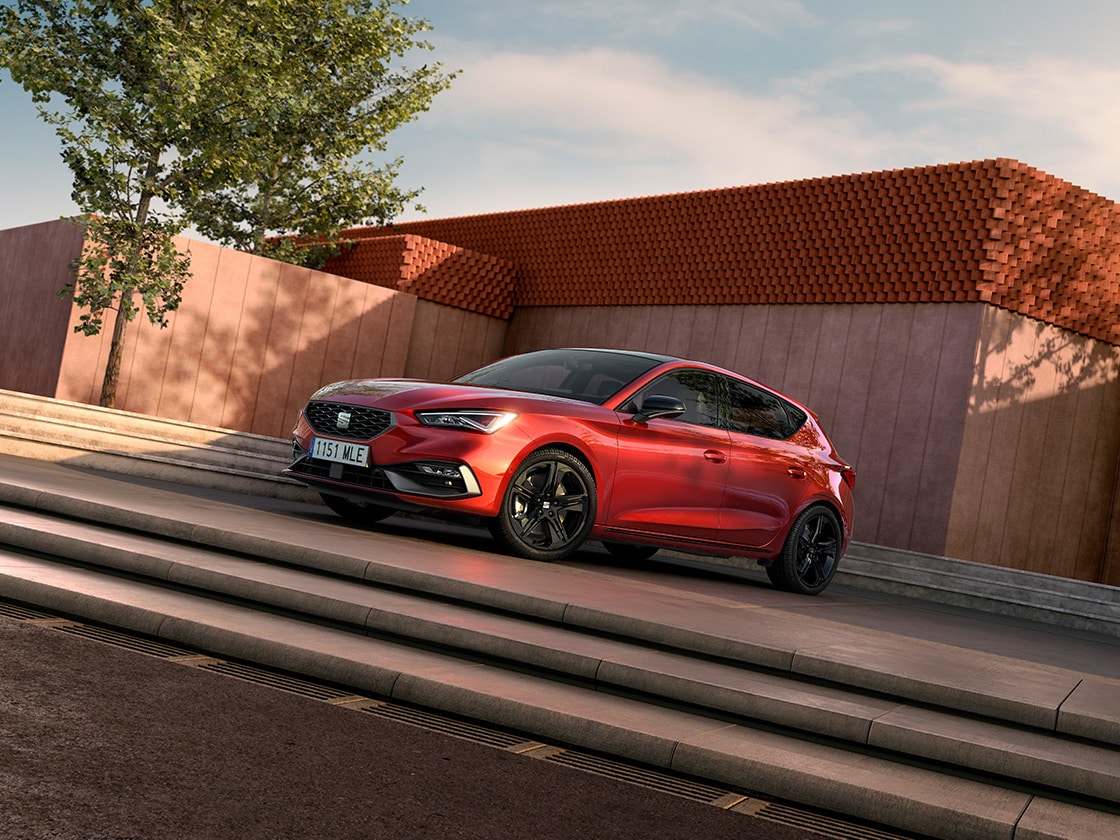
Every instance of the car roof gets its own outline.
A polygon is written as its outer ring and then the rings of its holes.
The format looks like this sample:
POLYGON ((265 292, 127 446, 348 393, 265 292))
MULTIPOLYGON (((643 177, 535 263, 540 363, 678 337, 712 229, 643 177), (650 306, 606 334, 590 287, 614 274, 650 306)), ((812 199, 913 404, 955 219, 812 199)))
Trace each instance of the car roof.
POLYGON ((571 347, 569 348, 556 348, 563 350, 569 350, 615 354, 647 359, 661 363, 680 361, 688 361, 677 357, 641 351, 636 351, 607 348, 585 347, 571 347))

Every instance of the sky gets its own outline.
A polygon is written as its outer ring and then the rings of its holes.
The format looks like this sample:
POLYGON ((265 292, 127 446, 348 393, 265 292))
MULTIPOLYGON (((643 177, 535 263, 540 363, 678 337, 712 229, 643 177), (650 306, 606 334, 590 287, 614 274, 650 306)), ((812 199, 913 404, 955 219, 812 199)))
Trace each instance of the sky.
MULTIPOLYGON (((460 75, 417 120, 391 135, 387 156, 404 158, 398 185, 420 190, 424 212, 411 207, 399 220, 460 216, 1001 157, 1015 158, 1113 200, 1120 201, 1120 6, 1115 0, 643 0, 411 0, 402 13, 431 23, 426 38, 435 48, 409 61, 437 61, 460 75)), ((59 157, 59 143, 26 94, 3 71, 0 82, 0 230, 73 214, 69 172, 59 157)))

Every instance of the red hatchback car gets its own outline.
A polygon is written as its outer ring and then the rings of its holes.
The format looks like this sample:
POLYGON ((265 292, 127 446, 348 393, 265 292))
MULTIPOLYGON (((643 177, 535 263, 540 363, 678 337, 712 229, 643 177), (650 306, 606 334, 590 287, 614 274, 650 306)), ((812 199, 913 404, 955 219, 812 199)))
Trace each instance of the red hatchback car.
POLYGON ((557 560, 574 553, 588 538, 597 538, 616 556, 648 559, 660 547, 713 556, 756 558, 778 588, 817 595, 829 584, 851 536, 855 472, 837 453, 810 410, 751 380, 711 365, 643 352, 594 349, 552 349, 510 357, 445 383, 386 379, 353 380, 328 385, 311 396, 294 429, 293 461, 284 473, 317 489, 328 506, 349 521, 369 524, 400 510, 472 515, 488 523, 493 536, 511 553, 535 560, 557 560))

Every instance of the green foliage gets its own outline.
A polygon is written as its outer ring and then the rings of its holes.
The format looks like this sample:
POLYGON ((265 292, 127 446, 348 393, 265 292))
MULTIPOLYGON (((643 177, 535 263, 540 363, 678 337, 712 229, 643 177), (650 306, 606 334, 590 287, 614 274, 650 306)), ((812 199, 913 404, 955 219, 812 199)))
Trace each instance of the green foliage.
MULTIPOLYGON (((386 150, 386 135, 428 108, 433 97, 452 81, 436 63, 411 70, 395 66, 399 60, 431 46, 415 37, 429 26, 395 13, 404 0, 82 0, 18 0, 0 7, 0 63, 31 95, 62 141, 62 155, 73 173, 73 199, 85 215, 95 248, 79 262, 70 292, 88 312, 77 330, 96 334, 106 309, 119 306, 125 324, 135 316, 134 297, 138 293, 152 322, 162 324, 178 304, 190 261, 173 255, 170 237, 191 225, 215 241, 253 252, 269 251, 295 261, 324 258, 344 227, 387 222, 419 194, 395 186, 400 160, 375 166, 368 155, 386 150), (318 245, 300 250, 275 238, 295 233, 318 245)), ((118 326, 110 359, 119 358, 118 326)))
MULTIPOLYGON (((431 47, 415 37, 428 28, 427 22, 405 19, 392 11, 398 0, 260 0, 256 15, 226 15, 222 60, 211 62, 212 83, 221 91, 237 85, 236 119, 216 108, 199 115, 222 154, 194 160, 184 169, 194 188, 185 205, 193 227, 216 241, 247 251, 264 252, 269 236, 295 234, 331 242, 343 227, 385 223, 415 201, 419 191, 399 189, 395 184, 401 160, 375 165, 368 155, 385 151, 387 135, 428 108, 434 96, 449 85, 453 75, 444 75, 439 64, 410 69, 396 68, 393 62, 431 47)), ((219 91, 208 91, 205 98, 213 100, 219 91)))
POLYGON ((267 239, 257 247, 255 253, 268 258, 318 270, 322 269, 329 258, 352 248, 357 242, 337 237, 311 240, 299 237, 277 237, 267 239))
POLYGON ((97 305, 76 329, 89 334, 99 331, 103 310, 116 305, 131 319, 131 295, 139 292, 154 323, 166 323, 166 313, 178 304, 179 294, 164 294, 178 284, 190 261, 172 258, 168 236, 183 228, 176 217, 162 210, 177 200, 178 171, 168 164, 177 148, 172 128, 177 121, 176 106, 165 98, 172 86, 161 82, 166 56, 152 44, 152 32, 160 22, 156 7, 116 0, 19 0, 15 7, 6 6, 0 19, 0 61, 40 105, 40 112, 61 139, 61 154, 73 173, 72 198, 82 211, 96 217, 88 222, 96 255, 83 259, 71 290, 82 289, 78 303, 97 305), (103 259, 103 266, 92 266, 91 259, 103 259), (47 106, 64 105, 56 111, 47 106))
POLYGON ((180 254, 169 235, 157 224, 150 223, 141 229, 131 222, 95 217, 80 219, 85 229, 85 245, 82 256, 71 266, 76 279, 59 292, 60 297, 70 295, 80 307, 89 311, 81 315, 75 331, 94 336, 102 330, 104 311, 116 307, 125 321, 133 321, 139 310, 134 297, 139 293, 143 307, 152 323, 162 327, 167 326, 167 313, 178 308, 184 284, 190 275, 190 256, 180 254))

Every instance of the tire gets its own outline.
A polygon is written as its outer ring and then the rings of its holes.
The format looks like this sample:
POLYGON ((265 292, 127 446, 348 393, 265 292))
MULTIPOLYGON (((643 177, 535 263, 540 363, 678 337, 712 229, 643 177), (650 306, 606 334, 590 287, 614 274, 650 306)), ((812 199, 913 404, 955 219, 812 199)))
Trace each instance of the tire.
POLYGON ((493 536, 510 553, 529 559, 548 562, 562 559, 577 551, 585 541, 595 520, 597 509, 597 496, 594 478, 585 464, 575 456, 563 450, 548 448, 531 454, 519 464, 508 485, 497 517, 490 525, 493 536))
POLYGON ((782 551, 767 568, 767 574, 772 584, 780 589, 804 595, 817 595, 829 585, 839 563, 842 540, 842 529, 839 519, 831 509, 822 505, 817 505, 807 509, 800 514, 791 528, 782 551))
POLYGON ((342 497, 325 493, 320 493, 321 500, 334 512, 349 524, 360 526, 366 526, 380 521, 394 514, 395 510, 391 508, 363 501, 355 501, 342 497))
POLYGON ((620 560, 637 563, 650 559, 658 552, 659 547, 609 541, 603 541, 602 545, 612 556, 620 560))

